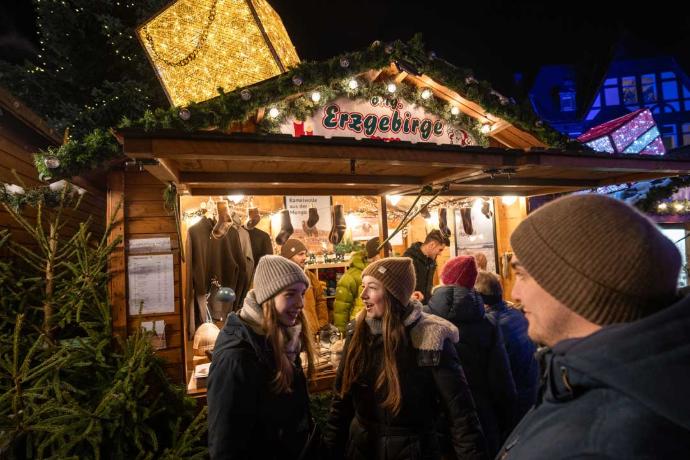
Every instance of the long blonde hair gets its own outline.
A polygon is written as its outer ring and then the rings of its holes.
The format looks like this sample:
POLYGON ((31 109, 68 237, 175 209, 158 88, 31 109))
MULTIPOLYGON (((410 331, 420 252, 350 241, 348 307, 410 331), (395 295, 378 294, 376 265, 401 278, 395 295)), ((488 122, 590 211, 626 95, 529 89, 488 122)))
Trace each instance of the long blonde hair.
MULTIPOLYGON (((395 415, 399 413, 402 402, 402 398, 397 361, 397 354, 399 349, 407 340, 404 323, 405 308, 386 291, 384 298, 384 310, 382 320, 382 333, 384 353, 383 366, 376 380, 374 388, 377 392, 384 391, 387 397, 381 405, 395 415)), ((341 389, 341 397, 346 394, 364 371, 364 364, 367 356, 366 343, 371 333, 365 320, 366 316, 366 310, 362 310, 356 319, 355 329, 349 345, 349 349, 344 364, 344 371, 341 389)))
MULTIPOLYGON (((270 344, 273 352, 276 369, 276 373, 274 378, 271 383, 272 389, 276 394, 291 393, 294 374, 294 369, 293 364, 288 357, 285 351, 286 335, 284 326, 280 324, 273 297, 262 304, 263 316, 263 329, 270 344)), ((314 354, 312 340, 312 335, 302 309, 299 314, 298 319, 302 326, 300 331, 301 351, 306 352, 308 365, 307 369, 309 377, 315 374, 314 360, 314 354)))

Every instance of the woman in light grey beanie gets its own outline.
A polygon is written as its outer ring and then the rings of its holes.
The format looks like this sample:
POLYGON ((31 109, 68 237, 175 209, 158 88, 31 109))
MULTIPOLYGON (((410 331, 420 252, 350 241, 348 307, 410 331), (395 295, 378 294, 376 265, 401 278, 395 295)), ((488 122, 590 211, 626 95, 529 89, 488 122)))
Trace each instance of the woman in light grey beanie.
POLYGON ((309 285, 308 279, 300 266, 281 256, 266 255, 260 259, 254 277, 254 288, 247 295, 241 310, 230 314, 215 344, 209 375, 207 399, 209 410, 209 450, 211 458, 254 458, 259 459, 298 458, 312 429, 306 378, 302 369, 300 352, 306 352, 310 375, 314 371, 311 335, 303 314, 304 294, 309 285))

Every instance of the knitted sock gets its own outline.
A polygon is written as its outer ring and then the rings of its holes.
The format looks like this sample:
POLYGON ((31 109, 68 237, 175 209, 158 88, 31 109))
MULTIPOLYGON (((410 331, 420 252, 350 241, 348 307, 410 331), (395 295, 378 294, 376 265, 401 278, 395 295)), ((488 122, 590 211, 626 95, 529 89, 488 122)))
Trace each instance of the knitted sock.
POLYGON ((251 229, 255 227, 259 222, 261 218, 260 214, 259 213, 258 208, 250 208, 248 211, 248 217, 245 225, 247 229, 251 229))
POLYGON ((472 235, 474 233, 473 228, 471 214, 472 209, 468 207, 469 208, 461 208, 460 212, 461 214, 461 218, 464 232, 468 235, 472 235))
POLYGON ((439 211, 439 229, 444 236, 449 237, 451 232, 450 231, 447 225, 447 209, 442 207, 439 211))
POLYGON ((282 245, 287 241, 294 231, 291 223, 289 211, 287 210, 281 210, 281 228, 278 234, 275 239, 277 244, 282 245))
POLYGON ((306 223, 308 228, 314 227, 319 220, 319 216, 318 213, 317 208, 311 207, 308 211, 309 215, 308 219, 306 223))

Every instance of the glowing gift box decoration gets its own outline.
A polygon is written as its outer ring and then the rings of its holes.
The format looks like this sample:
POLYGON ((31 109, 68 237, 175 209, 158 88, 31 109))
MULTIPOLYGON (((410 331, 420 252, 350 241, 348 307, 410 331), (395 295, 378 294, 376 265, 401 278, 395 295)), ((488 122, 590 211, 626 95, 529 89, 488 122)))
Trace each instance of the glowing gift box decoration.
POLYGON ((227 91, 259 82, 284 72, 300 62, 295 49, 279 16, 265 0, 177 0, 140 27, 137 33, 170 101, 177 106, 203 101, 217 96, 219 87, 227 91))
POLYGON ((597 151, 610 153, 664 155, 665 149, 658 129, 649 108, 644 108, 592 128, 576 139, 597 151))

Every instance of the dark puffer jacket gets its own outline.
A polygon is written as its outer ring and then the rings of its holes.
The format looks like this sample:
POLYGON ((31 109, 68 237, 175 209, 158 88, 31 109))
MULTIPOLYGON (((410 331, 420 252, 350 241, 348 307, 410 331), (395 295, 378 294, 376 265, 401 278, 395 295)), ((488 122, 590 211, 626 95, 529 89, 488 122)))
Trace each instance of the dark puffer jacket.
POLYGON ((441 286, 435 290, 427 308, 430 312, 448 320, 458 327, 460 334, 460 339, 456 346, 460 360, 468 380, 485 436, 490 454, 495 454, 505 438, 515 425, 516 419, 517 395, 500 329, 486 317, 482 298, 476 291, 457 286, 441 286))
POLYGON ((523 313, 515 308, 509 307, 501 300, 488 307, 487 316, 500 327, 510 364, 512 376, 516 386, 518 402, 517 407, 517 418, 520 419, 535 404, 539 383, 539 367, 535 358, 536 346, 529 338, 527 334, 528 323, 523 313))
POLYGON ((690 297, 645 319, 627 324, 612 325, 582 339, 565 340, 555 345, 544 357, 546 379, 541 388, 541 397, 534 409, 528 413, 508 438, 497 458, 534 460, 561 459, 687 459, 690 451, 690 398, 686 395, 690 384, 690 297))
POLYGON ((310 418, 306 382, 298 356, 293 380, 292 393, 277 395, 270 389, 270 383, 276 373, 272 349, 264 337, 256 333, 235 313, 231 313, 215 344, 209 376, 207 399, 208 399, 209 451, 211 459, 294 459, 298 457, 306 439, 310 418))
POLYGON ((413 347, 411 337, 419 319, 407 327, 407 341, 399 352, 398 367, 402 397, 402 405, 398 415, 394 415, 381 406, 385 396, 376 392, 374 386, 383 362, 383 335, 368 334, 366 361, 363 374, 343 398, 338 395, 341 387, 344 364, 355 322, 349 325, 344 353, 336 380, 336 394, 333 399, 328 422, 324 431, 324 441, 335 458, 360 459, 440 459, 442 452, 454 451, 457 458, 468 459, 487 458, 481 430, 465 378, 452 343, 446 339, 441 350, 435 352, 418 350, 413 347), (450 431, 449 438, 439 439, 439 425, 450 431), (446 417, 440 422, 442 414, 446 417))
POLYGON ((423 302, 428 303, 431 296, 431 290, 433 283, 433 279, 437 266, 436 261, 428 257, 422 252, 421 247, 422 243, 418 242, 408 248, 402 255, 412 259, 416 276, 416 282, 415 291, 419 291, 423 293, 424 297, 423 302))

